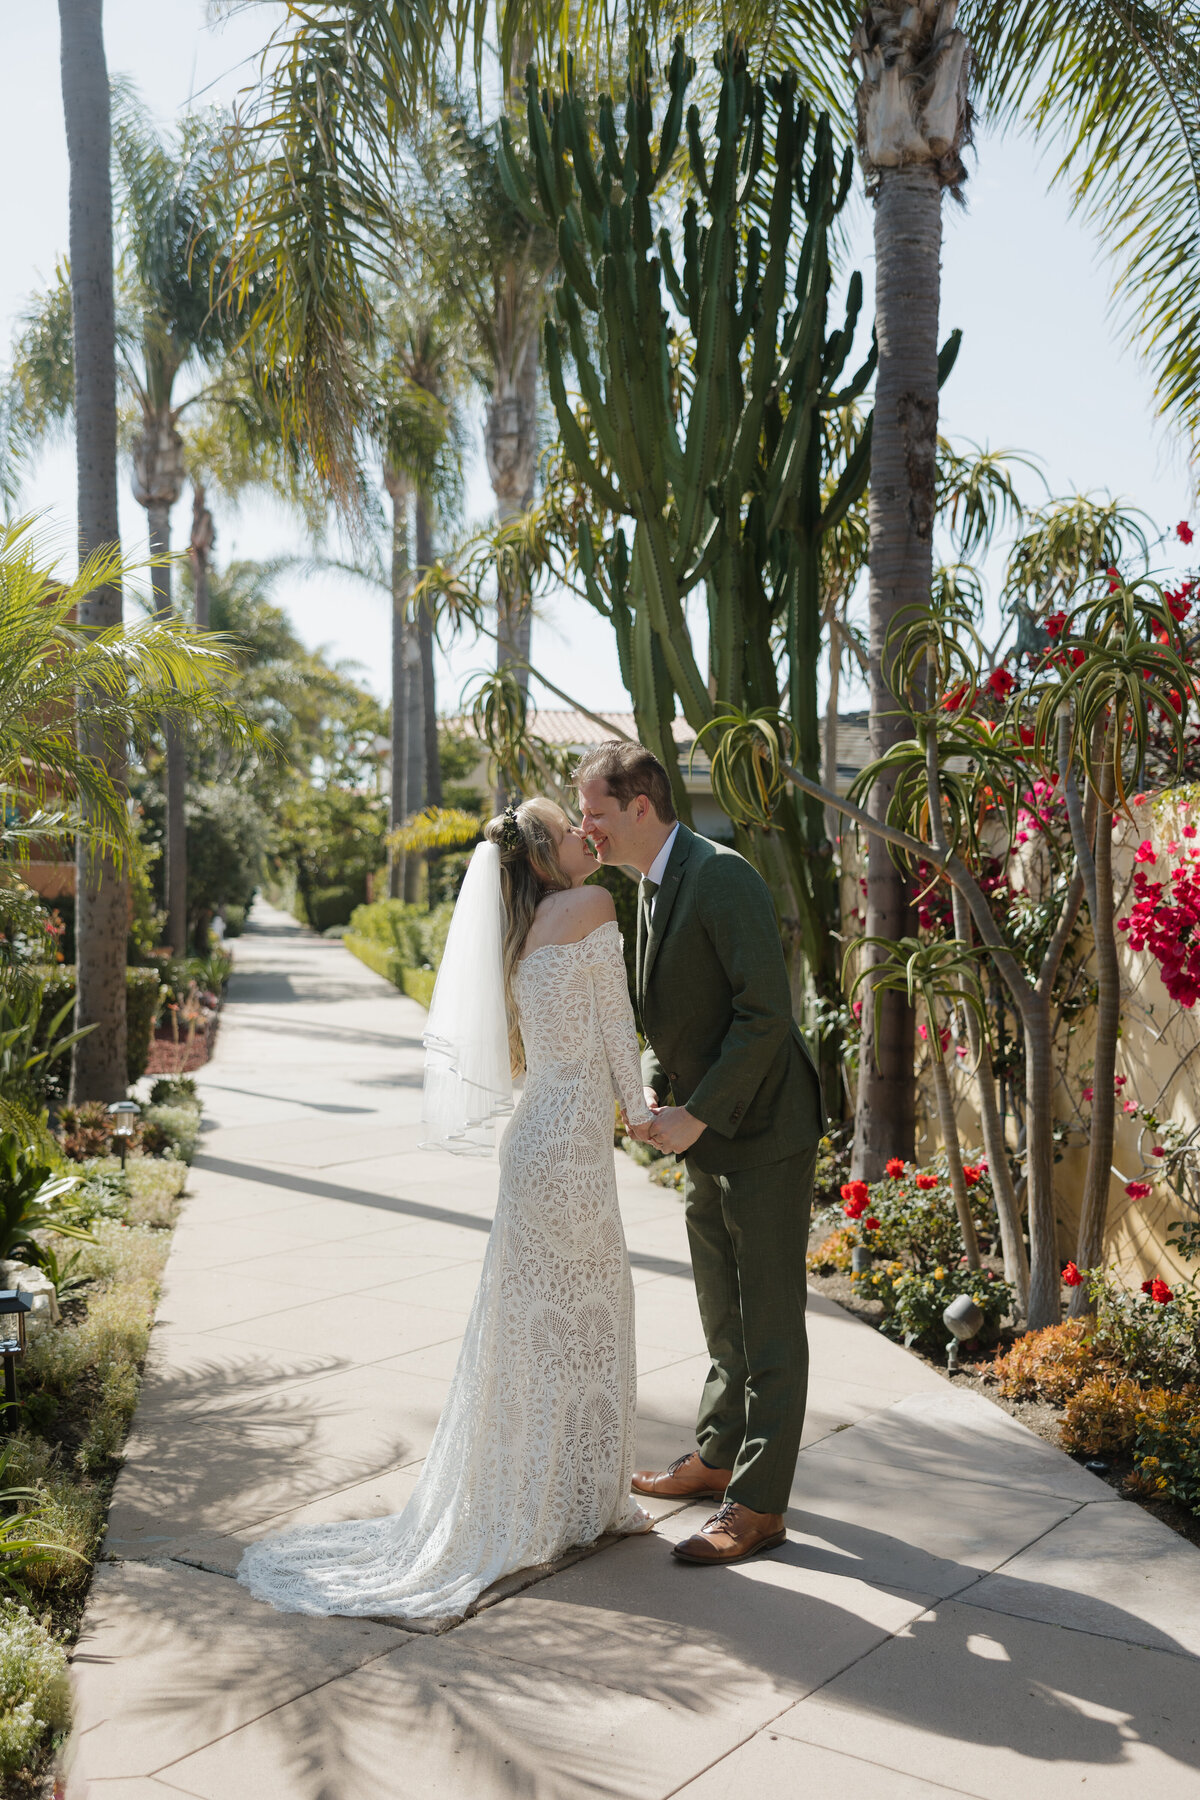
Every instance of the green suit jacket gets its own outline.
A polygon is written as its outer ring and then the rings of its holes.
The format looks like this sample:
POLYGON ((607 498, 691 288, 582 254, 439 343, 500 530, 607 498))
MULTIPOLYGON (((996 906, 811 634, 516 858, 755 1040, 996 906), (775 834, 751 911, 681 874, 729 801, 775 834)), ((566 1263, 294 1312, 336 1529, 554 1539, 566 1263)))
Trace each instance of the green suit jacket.
POLYGON ((824 1128, 820 1084, 808 1049, 792 1015, 790 989, 773 901, 765 882, 742 856, 693 833, 681 823, 657 897, 649 935, 639 907, 637 997, 644 1036, 643 1079, 664 1104, 670 1097, 704 1122, 707 1128, 687 1155, 689 1163, 712 1175, 780 1160, 812 1145, 824 1128))

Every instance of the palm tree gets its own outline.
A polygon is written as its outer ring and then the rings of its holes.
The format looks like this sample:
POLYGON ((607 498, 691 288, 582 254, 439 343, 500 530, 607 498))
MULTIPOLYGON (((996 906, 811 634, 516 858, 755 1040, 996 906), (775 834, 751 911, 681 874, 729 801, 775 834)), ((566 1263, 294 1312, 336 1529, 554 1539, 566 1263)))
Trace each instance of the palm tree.
MULTIPOLYGON (((213 382, 179 401, 175 386, 189 364, 223 364, 232 341, 228 315, 212 305, 210 273, 219 240, 214 179, 219 135, 214 117, 184 119, 174 143, 162 140, 130 90, 120 87, 115 95, 113 143, 122 235, 118 327, 114 340, 120 386, 132 400, 138 420, 130 442, 133 493, 147 513, 156 613, 165 619, 172 611, 170 516, 186 476, 185 444, 178 428, 183 412, 212 398, 213 382)), ((32 438, 74 411, 72 308, 64 269, 54 285, 28 308, 17 350, 15 376, 21 392, 25 437, 32 438)), ((177 725, 164 725, 166 806, 166 893, 169 939, 178 955, 186 950, 185 748, 177 725)), ((216 385, 232 379, 223 366, 216 385)))
MULTIPOLYGON (((173 143, 158 135, 147 112, 129 90, 120 90, 115 111, 114 146, 123 241, 122 264, 141 352, 125 356, 125 373, 141 415, 132 447, 134 496, 147 512, 156 612, 164 619, 172 613, 170 514, 179 497, 186 472, 184 444, 177 426, 184 407, 175 397, 178 377, 193 360, 211 364, 223 357, 231 341, 227 315, 213 307, 209 283, 220 235, 215 211, 217 130, 213 117, 185 117, 173 143)), ((168 938, 177 956, 187 949, 186 752, 177 724, 165 724, 165 894, 168 938)))
MULTIPOLYGON (((464 106, 446 106, 438 87, 438 32, 449 16, 371 4, 354 8, 352 46, 345 35, 345 8, 334 6, 291 13, 272 41, 282 52, 263 97, 261 118, 248 135, 262 144, 261 160, 250 172, 231 291, 243 306, 262 351, 290 369, 294 399, 283 421, 306 439, 337 493, 353 501, 358 428, 353 347, 355 337, 379 324, 365 278, 374 277, 384 293, 397 282, 400 263, 411 260, 464 311, 473 331, 476 372, 486 392, 484 449, 501 526, 525 513, 533 499, 537 464, 538 350, 547 276, 556 256, 553 242, 514 205, 503 190, 491 134, 472 124, 464 106), (399 162, 406 178, 402 198, 397 197, 395 172, 399 162)), ((531 610, 528 590, 499 593, 499 659, 526 688, 531 610)))
MULTIPOLYGON (((78 525, 81 567, 99 567, 88 559, 103 551, 118 552, 116 375, 109 97, 101 0, 59 0, 62 87, 69 165, 69 217, 78 525)), ((124 1094, 126 1081, 125 981, 129 883, 111 855, 93 856, 81 835, 77 852, 77 1028, 91 1027, 72 1049, 71 1100, 112 1100, 124 1094)), ((100 731, 88 706, 78 708, 78 752, 101 761, 109 782, 119 791, 125 776, 125 746, 119 735, 100 731)), ((77 618, 85 629, 112 629, 122 623, 121 585, 110 580, 80 597, 77 618)))

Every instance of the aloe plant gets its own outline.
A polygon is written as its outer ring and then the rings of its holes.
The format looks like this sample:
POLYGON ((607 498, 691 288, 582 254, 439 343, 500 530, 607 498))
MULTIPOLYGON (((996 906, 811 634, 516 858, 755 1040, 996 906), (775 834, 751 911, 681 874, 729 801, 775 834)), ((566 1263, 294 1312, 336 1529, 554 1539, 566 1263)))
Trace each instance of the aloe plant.
MULTIPOLYGON (((756 82, 733 43, 717 56, 716 151, 708 160, 698 107, 685 105, 695 66, 677 39, 659 129, 648 63, 635 60, 624 98, 623 122, 606 94, 592 115, 569 74, 562 93, 539 92, 532 69, 527 80, 528 154, 519 154, 506 131, 501 167, 512 198, 556 232, 561 270, 545 338, 548 378, 565 452, 583 493, 577 555, 589 600, 612 622, 640 736, 668 768, 681 817, 690 809, 672 728, 677 707, 697 734, 729 710, 775 706, 783 687, 795 759, 816 777, 822 757, 816 681, 821 624, 820 541, 861 494, 867 476, 870 430, 839 468, 829 419, 863 393, 874 369, 874 349, 841 388, 862 298, 861 278, 850 278, 842 320, 829 331, 829 231, 850 190, 852 151, 836 152, 829 121, 811 117, 791 74, 756 82), (675 235, 655 219, 682 138, 694 191, 675 235), (685 603, 699 589, 707 599, 709 644, 706 668, 695 654, 685 603), (583 402, 577 410, 567 390, 567 355, 583 402)), ((768 835, 739 828, 738 842, 772 884, 782 915, 795 918, 800 949, 818 986, 831 988, 837 911, 832 856, 820 804, 791 793, 779 796, 768 835)))

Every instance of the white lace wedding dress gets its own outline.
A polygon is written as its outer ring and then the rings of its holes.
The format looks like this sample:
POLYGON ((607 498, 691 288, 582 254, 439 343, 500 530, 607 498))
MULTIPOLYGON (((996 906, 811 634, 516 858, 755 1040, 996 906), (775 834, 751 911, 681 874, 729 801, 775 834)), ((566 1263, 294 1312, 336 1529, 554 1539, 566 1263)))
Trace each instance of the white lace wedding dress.
POLYGON ((633 1124, 648 1120, 619 932, 608 922, 578 943, 537 948, 519 966, 516 988, 528 1067, 524 1091, 501 1142, 499 1196, 481 1277, 451 1387, 415 1492, 401 1515, 297 1528, 251 1546, 238 1569, 238 1580, 282 1612, 432 1618, 461 1615, 493 1581, 604 1535, 645 1530, 650 1521, 629 1496, 634 1446, 635 1375, 633 1293, 614 1178, 613 1093, 633 1124))

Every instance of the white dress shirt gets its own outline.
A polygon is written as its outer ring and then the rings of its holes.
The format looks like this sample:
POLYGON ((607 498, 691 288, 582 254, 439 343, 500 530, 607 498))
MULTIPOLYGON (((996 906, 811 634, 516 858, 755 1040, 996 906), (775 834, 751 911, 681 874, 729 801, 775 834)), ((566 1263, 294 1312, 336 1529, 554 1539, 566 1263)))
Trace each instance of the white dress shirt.
MULTIPOLYGON (((660 888, 668 863, 679 829, 679 825, 677 821, 660 849, 647 873, 646 878, 660 888)), ((653 919, 657 898, 657 892, 651 900, 650 907, 651 920, 653 919)))

